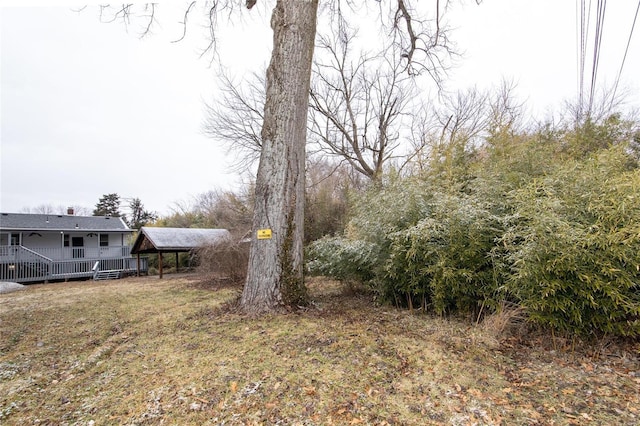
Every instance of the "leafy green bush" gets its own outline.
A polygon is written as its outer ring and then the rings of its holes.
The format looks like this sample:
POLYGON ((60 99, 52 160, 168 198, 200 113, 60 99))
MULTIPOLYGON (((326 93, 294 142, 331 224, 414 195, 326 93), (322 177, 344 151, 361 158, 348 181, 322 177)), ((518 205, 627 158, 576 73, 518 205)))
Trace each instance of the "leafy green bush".
POLYGON ((324 238, 310 245, 307 254, 309 273, 328 276, 345 281, 360 281, 373 287, 383 299, 394 302, 398 305, 413 307, 419 305, 426 309, 432 309, 441 314, 457 310, 474 311, 492 299, 499 284, 491 255, 494 240, 502 235, 501 218, 491 213, 491 205, 464 193, 435 192, 432 180, 428 177, 397 180, 385 188, 371 191, 360 199, 356 207, 356 214, 349 223, 344 238, 324 238))
POLYGON ((587 160, 569 162, 555 174, 535 181, 517 192, 515 200, 519 224, 503 236, 502 243, 509 247, 508 260, 513 269, 506 287, 519 301, 534 321, 573 333, 584 334, 603 332, 619 335, 640 335, 640 170, 630 168, 629 158, 620 146, 600 152, 587 160))
POLYGON ((501 219, 491 213, 487 206, 472 197, 440 194, 433 197, 430 215, 408 229, 394 233, 384 278, 386 297, 410 306, 420 302, 423 308, 431 307, 438 315, 453 311, 474 312, 487 302, 492 302, 500 283, 500 275, 495 270, 491 255, 495 239, 502 235, 501 219))
POLYGON ((336 237, 324 237, 310 244, 307 250, 307 271, 313 275, 322 275, 345 281, 351 281, 363 283, 368 283, 373 278, 378 260, 377 248, 374 244, 359 240, 352 240, 336 237))

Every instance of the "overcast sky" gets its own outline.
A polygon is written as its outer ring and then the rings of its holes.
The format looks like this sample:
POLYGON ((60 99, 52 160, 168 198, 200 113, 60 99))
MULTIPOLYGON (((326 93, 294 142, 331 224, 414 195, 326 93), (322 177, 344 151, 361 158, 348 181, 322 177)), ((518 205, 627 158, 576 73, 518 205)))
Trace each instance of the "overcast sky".
MULTIPOLYGON (((228 172, 224 146, 202 135, 204 102, 216 97, 216 66, 198 56, 207 41, 197 24, 182 43, 170 43, 180 36, 181 2, 158 6, 158 23, 150 37, 139 39, 139 27, 100 23, 98 9, 90 6, 79 14, 68 7, 17 7, 8 5, 25 3, 0 0, 0 99, 0 212, 17 212, 42 205, 86 207, 90 212, 103 194, 116 192, 123 198, 139 197, 148 209, 167 215, 176 202, 187 202, 196 195, 215 188, 236 188, 241 178, 228 172)), ((539 119, 562 106, 562 102, 577 96, 576 0, 485 0, 480 7, 470 0, 463 9, 456 1, 448 19, 457 28, 452 37, 466 55, 451 75, 450 88, 476 86, 483 88, 498 84, 503 77, 517 82, 517 93, 539 119)), ((269 58, 271 36, 265 7, 251 12, 242 12, 242 18, 218 32, 220 60, 238 77, 264 68, 269 58)), ((619 71, 638 1, 619 0, 608 3, 603 32, 598 82, 611 85, 619 71)), ((630 91, 629 104, 640 108, 640 29, 635 29, 619 86, 630 91)))

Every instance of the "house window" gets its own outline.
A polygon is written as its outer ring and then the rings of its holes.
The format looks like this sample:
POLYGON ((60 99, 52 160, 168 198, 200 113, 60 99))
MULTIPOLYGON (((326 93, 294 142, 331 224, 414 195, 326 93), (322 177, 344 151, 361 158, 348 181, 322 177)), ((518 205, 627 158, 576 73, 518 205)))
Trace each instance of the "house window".
POLYGON ((70 245, 70 239, 69 235, 65 234, 63 237, 64 244, 63 242, 64 247, 69 247, 70 245))
POLYGON ((109 238, 108 234, 99 234, 99 246, 102 247, 108 247, 109 243, 109 238))
POLYGON ((20 234, 16 233, 12 233, 11 235, 10 233, 10 245, 15 246, 20 244, 20 234))

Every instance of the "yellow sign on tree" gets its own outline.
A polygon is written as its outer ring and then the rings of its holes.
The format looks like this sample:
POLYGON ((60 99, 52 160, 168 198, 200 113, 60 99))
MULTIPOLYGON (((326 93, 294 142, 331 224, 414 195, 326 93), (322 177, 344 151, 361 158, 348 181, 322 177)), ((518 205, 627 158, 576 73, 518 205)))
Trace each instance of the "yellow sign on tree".
POLYGON ((257 238, 260 240, 267 239, 271 239, 272 237, 272 230, 270 229, 261 229, 257 231, 257 238))

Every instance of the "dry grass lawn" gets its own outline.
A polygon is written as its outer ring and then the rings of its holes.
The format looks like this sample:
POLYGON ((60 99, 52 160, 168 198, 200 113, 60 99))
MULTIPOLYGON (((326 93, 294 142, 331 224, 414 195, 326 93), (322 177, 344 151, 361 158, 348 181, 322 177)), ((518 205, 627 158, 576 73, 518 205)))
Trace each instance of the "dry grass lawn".
POLYGON ((635 344, 572 348, 566 341, 539 338, 527 345, 506 340, 499 343, 490 330, 460 320, 444 320, 373 304, 366 294, 347 294, 333 281, 314 280, 309 285, 316 304, 307 311, 249 319, 226 307, 236 298, 240 289, 211 285, 194 275, 159 280, 155 277, 133 278, 107 282, 79 282, 29 286, 25 291, 0 295, 0 424, 5 425, 276 425, 525 425, 640 425, 640 346, 635 344))

